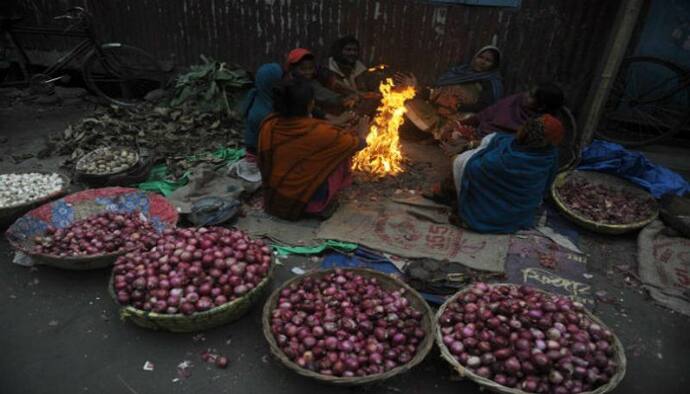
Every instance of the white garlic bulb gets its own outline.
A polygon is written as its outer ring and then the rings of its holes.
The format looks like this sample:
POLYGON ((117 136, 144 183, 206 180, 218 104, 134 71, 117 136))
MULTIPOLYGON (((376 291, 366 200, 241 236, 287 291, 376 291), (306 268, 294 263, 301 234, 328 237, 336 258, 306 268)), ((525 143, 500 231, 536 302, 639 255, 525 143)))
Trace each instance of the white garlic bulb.
POLYGON ((22 204, 36 200, 58 191, 62 189, 64 185, 63 179, 56 173, 49 174, 35 173, 24 173, 22 174, 0 174, 0 208, 8 207, 22 204))

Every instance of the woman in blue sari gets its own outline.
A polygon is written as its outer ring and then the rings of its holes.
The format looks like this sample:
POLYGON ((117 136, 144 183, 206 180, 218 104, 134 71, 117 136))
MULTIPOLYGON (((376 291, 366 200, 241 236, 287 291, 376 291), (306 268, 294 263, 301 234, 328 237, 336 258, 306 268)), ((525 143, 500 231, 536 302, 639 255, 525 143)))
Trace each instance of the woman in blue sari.
POLYGON ((549 189, 558 168, 558 154, 557 145, 562 141, 564 132, 563 127, 559 120, 550 115, 543 115, 529 121, 514 134, 500 133, 492 133, 483 138, 478 148, 464 152, 455 158, 453 164, 453 177, 457 202, 457 213, 462 224, 475 231, 485 233, 511 233, 534 226, 537 211, 549 189))
POLYGON ((268 63, 259 67, 256 74, 255 83, 255 87, 249 91, 243 104, 245 121, 244 142, 246 154, 245 158, 235 163, 231 168, 231 172, 248 181, 253 182, 261 182, 261 175, 257 163, 257 150, 260 127, 262 122, 273 110, 273 101, 272 97, 274 85, 282 80, 283 74, 283 68, 278 63, 268 63))

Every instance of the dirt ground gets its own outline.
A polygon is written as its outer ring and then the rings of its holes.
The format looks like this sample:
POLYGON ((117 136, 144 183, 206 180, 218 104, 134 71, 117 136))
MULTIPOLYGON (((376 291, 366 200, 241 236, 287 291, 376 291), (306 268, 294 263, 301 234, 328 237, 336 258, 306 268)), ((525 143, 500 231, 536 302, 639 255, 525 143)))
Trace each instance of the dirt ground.
MULTIPOLYGON (((0 392, 4 394, 57 393, 322 393, 352 393, 353 389, 323 385, 299 376, 283 367, 272 357, 261 332, 259 307, 238 322, 198 334, 176 334, 148 331, 119 320, 115 305, 106 292, 108 271, 71 272, 44 267, 27 268, 11 263, 14 254, 4 237, 0 241, 0 346, 3 350, 0 356, 0 392), (230 357, 230 365, 225 371, 204 364, 199 353, 210 347, 230 357), (177 365, 186 360, 193 364, 190 378, 178 380, 177 365), (152 371, 142 370, 147 361, 155 365, 152 371)), ((617 333, 625 346, 628 361, 626 377, 613 393, 688 393, 690 358, 687 353, 690 348, 690 319, 656 305, 639 289, 633 276, 620 271, 619 267, 627 265, 632 273, 636 271, 636 238, 632 236, 605 237, 582 230, 582 248, 588 256, 588 269, 595 287, 606 291, 613 303, 600 303, 594 312, 617 333)), ((0 107, 0 171, 34 170, 54 170, 61 159, 38 160, 34 157, 22 160, 21 155, 36 153, 49 133, 60 131, 92 110, 93 106, 86 101, 61 106, 13 105, 0 107)), ((453 380, 451 371, 434 350, 423 363, 407 373, 361 391, 375 393, 479 393, 479 387, 471 382, 453 380)), ((442 175, 444 171, 428 171, 447 162, 433 146, 419 145, 405 153, 415 161, 407 181, 388 180, 378 183, 358 183, 355 188, 364 196, 373 190, 387 196, 399 189, 423 189, 442 175)), ((292 266, 317 267, 319 258, 291 257, 278 266, 275 286, 293 275, 292 266)))

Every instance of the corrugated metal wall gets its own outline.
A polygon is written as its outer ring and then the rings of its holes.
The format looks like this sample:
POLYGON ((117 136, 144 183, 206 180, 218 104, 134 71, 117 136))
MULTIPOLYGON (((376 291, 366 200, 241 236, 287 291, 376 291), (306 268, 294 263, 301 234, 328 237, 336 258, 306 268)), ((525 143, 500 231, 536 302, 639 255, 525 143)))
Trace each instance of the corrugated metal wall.
POLYGON ((579 108, 587 95, 594 70, 600 58, 620 0, 524 0, 520 9, 440 5, 425 1, 398 0, 49 0, 21 0, 30 5, 37 20, 49 24, 50 17, 71 4, 85 4, 92 13, 104 38, 137 45, 165 59, 174 54, 177 64, 193 64, 204 54, 240 64, 251 69, 264 62, 280 60, 289 49, 299 46, 308 47, 324 57, 331 42, 340 35, 354 34, 361 40, 364 59, 370 64, 384 63, 415 72, 422 81, 431 82, 450 65, 467 61, 479 47, 494 42, 504 51, 504 61, 502 66, 507 92, 521 91, 531 82, 554 79, 562 84, 568 94, 570 107, 579 108))

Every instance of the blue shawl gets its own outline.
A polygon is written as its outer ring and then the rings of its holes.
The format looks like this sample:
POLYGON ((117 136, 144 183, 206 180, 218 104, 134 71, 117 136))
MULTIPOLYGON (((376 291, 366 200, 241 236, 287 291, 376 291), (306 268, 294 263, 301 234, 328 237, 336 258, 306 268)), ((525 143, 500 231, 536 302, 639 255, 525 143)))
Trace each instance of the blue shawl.
POLYGON ((533 151, 516 145, 514 134, 495 133, 484 138, 492 138, 486 147, 479 150, 468 159, 462 173, 456 170, 457 164, 454 164, 454 174, 456 185, 460 185, 458 192, 458 215, 473 230, 484 233, 511 233, 534 226, 536 213, 554 178, 558 165, 558 152, 556 146, 533 151))
POLYGON ((441 76, 434 85, 438 87, 464 84, 462 83, 477 82, 487 80, 491 83, 493 98, 492 103, 503 96, 503 87, 499 70, 502 54, 500 50, 496 47, 491 45, 487 45, 479 49, 472 58, 473 59, 488 50, 494 50, 498 55, 497 62, 493 70, 485 72, 477 72, 473 70, 469 64, 466 64, 453 67, 441 76))
POLYGON ((244 135, 245 147, 256 149, 260 127, 262 122, 273 109, 272 92, 273 86, 282 79, 283 71, 282 67, 276 63, 271 63, 260 66, 256 73, 255 86, 248 92, 243 105, 243 111, 246 122, 244 135))

